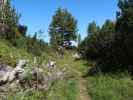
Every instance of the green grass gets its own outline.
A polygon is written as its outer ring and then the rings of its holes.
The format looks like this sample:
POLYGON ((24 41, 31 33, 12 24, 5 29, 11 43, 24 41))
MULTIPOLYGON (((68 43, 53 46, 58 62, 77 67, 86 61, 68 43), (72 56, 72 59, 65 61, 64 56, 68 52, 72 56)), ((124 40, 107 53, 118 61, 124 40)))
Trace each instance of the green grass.
MULTIPOLYGON (((17 100, 42 100, 47 97, 47 99, 45 100, 80 100, 79 97, 79 80, 80 78, 85 72, 90 65, 85 61, 82 60, 76 61, 72 57, 72 51, 66 51, 64 57, 59 57, 52 51, 48 53, 46 52, 43 53, 43 57, 42 58, 44 63, 47 63, 49 58, 50 59, 55 60, 57 64, 57 67, 61 69, 65 68, 67 73, 66 76, 66 77, 73 76, 70 78, 65 78, 64 80, 60 80, 56 82, 50 90, 46 92, 47 91, 32 91, 26 92, 26 91, 15 93, 11 92, 8 97, 8 100, 14 100, 14 96, 17 100)), ((99 75, 91 77, 90 76, 87 78, 88 86, 87 84, 88 95, 90 95, 92 99, 93 100, 133 100, 133 81, 131 80, 130 79, 129 75, 124 73, 123 75, 119 73, 120 74, 116 74, 112 75, 111 74, 105 75, 99 75)), ((33 62, 33 56, 26 51, 26 50, 22 48, 20 49, 13 47, 10 43, 6 41, 0 40, 0 63, 9 64, 7 65, 15 66, 19 59, 27 59, 32 62, 33 62)))
POLYGON ((70 79, 68 80, 64 80, 56 82, 53 87, 49 93, 48 100, 77 100, 78 92, 79 91, 78 88, 79 90, 78 85, 78 80, 74 79, 70 79))
POLYGON ((63 58, 59 58, 54 60, 57 62, 57 66, 61 67, 62 68, 66 68, 70 73, 68 74, 73 74, 74 76, 79 78, 79 77, 83 75, 83 72, 84 74, 88 66, 86 66, 87 62, 83 60, 81 60, 75 61, 75 60, 72 56, 72 55, 71 51, 67 52, 66 52, 63 58))
MULTIPOLYGON (((9 93, 8 97, 7 98, 6 96, 7 100, 46 100, 46 95, 48 94, 44 91, 30 90, 32 91, 26 91, 20 92, 20 91, 16 93, 9 93)), ((0 97, 0 99, 1 99, 1 98, 0 97)))
POLYGON ((121 77, 121 78, 116 75, 100 75, 93 77, 89 77, 88 80, 88 94, 91 95, 92 99, 93 100, 133 100, 133 82, 128 75, 126 76, 125 74, 125 77, 121 77))
POLYGON ((28 59, 30 62, 33 58, 34 57, 25 51, 27 50, 21 49, 23 48, 19 49, 14 47, 8 42, 3 40, 0 40, 0 63, 2 63, 10 65, 14 67, 16 63, 17 63, 19 59, 28 59))
MULTIPOLYGON (((76 61, 76 63, 72 57, 72 53, 70 52, 66 52, 64 56, 64 57, 61 58, 56 55, 55 56, 55 52, 51 52, 47 53, 44 52, 42 58, 44 63, 46 64, 49 58, 50 59, 55 60, 57 64, 57 67, 61 69, 65 68, 66 70, 66 77, 68 77, 72 75, 74 77, 72 78, 67 78, 63 80, 60 80, 56 82, 55 83, 51 89, 52 90, 46 91, 32 91, 26 92, 26 91, 14 93, 14 92, 9 93, 7 97, 8 97, 8 100, 14 100, 14 98, 18 100, 42 100, 47 97, 48 97, 48 100, 77 100, 77 98, 79 94, 79 79, 78 81, 79 76, 81 76, 84 71, 85 68, 84 65, 86 62, 84 61, 76 61)), ((14 67, 15 67, 15 65, 18 61, 20 59, 27 59, 31 61, 33 61, 33 56, 27 52, 27 51, 22 48, 20 49, 13 47, 10 43, 6 41, 0 40, 0 63, 2 63, 10 65, 14 67)), ((30 64, 31 66, 33 65, 31 64, 30 64)))
POLYGON ((67 78, 63 80, 57 81, 49 93, 48 100, 79 100, 79 79, 80 77, 84 72, 87 67, 85 66, 86 62, 86 61, 81 60, 77 61, 74 60, 74 58, 72 58, 72 54, 69 50, 69 52, 66 52, 64 56, 64 57, 61 58, 55 57, 54 61, 55 60, 57 62, 57 66, 60 68, 65 68, 67 72, 66 77, 68 76, 68 77, 72 75, 74 77, 70 78, 67 78))

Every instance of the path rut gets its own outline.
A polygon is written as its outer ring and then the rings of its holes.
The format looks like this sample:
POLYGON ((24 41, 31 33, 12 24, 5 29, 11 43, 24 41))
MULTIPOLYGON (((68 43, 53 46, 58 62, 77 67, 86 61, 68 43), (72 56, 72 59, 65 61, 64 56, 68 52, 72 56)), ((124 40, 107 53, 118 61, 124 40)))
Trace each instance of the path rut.
POLYGON ((80 95, 80 100, 91 100, 91 97, 88 95, 87 90, 87 83, 85 79, 81 78, 79 81, 79 85, 80 95))

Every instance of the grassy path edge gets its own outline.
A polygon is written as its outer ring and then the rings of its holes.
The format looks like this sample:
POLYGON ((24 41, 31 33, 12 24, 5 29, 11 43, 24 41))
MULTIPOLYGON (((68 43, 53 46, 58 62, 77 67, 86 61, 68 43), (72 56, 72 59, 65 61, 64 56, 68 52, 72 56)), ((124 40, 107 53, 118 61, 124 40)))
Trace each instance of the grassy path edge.
POLYGON ((80 77, 79 84, 79 88, 80 92, 79 90, 80 94, 80 100, 91 100, 91 97, 88 95, 87 90, 87 84, 86 86, 87 82, 85 79, 81 78, 80 77))

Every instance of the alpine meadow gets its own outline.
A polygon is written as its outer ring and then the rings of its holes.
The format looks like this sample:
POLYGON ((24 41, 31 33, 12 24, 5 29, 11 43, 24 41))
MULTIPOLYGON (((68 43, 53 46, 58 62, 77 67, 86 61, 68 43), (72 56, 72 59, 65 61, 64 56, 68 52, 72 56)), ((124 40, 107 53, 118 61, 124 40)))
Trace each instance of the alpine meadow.
POLYGON ((133 0, 99 0, 101 1, 95 0, 39 0, 0 0, 0 100, 133 100, 133 0))

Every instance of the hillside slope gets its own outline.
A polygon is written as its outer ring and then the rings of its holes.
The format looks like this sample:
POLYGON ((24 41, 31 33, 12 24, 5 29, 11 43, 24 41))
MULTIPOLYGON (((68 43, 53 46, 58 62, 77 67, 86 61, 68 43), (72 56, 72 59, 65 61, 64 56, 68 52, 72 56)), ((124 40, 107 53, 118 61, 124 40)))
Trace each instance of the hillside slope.
MULTIPOLYGON (((83 60, 77 60, 77 61, 72 57, 73 51, 65 51, 65 53, 63 57, 59 56, 54 52, 44 53, 45 56, 42 57, 43 61, 42 62, 46 64, 48 61, 48 59, 52 59, 56 62, 56 66, 60 69, 65 69, 67 73, 65 74, 65 78, 61 80, 56 81, 51 88, 47 91, 37 91, 39 90, 33 91, 28 91, 30 90, 24 91, 18 91, 18 93, 10 92, 8 98, 8 100, 14 100, 15 97, 18 100, 84 100, 82 99, 91 100, 132 100, 133 98, 133 81, 131 80, 129 75, 125 73, 109 74, 105 75, 99 74, 95 76, 88 76, 88 78, 83 79, 81 77, 91 65, 87 62, 83 60)), ((33 55, 30 54, 25 50, 21 48, 21 49, 16 48, 11 45, 6 41, 0 41, 0 64, 4 63, 12 66, 15 67, 15 65, 19 59, 28 59, 32 64, 33 62, 33 55)), ((0 98, 2 94, 2 92, 1 91, 0 94, 0 98)))
POLYGON ((10 65, 14 67, 15 67, 15 65, 19 59, 25 59, 32 60, 33 58, 34 57, 25 50, 26 49, 20 48, 16 48, 12 46, 9 42, 4 40, 0 40, 0 61, 1 65, 2 63, 10 65))

